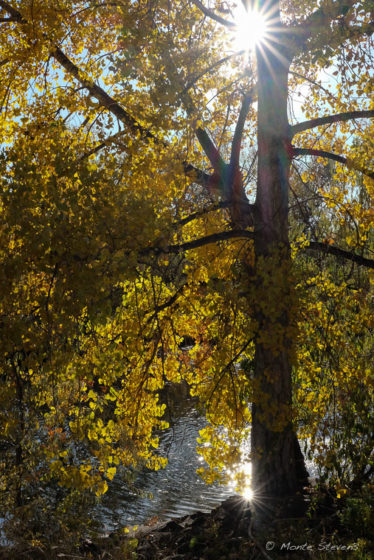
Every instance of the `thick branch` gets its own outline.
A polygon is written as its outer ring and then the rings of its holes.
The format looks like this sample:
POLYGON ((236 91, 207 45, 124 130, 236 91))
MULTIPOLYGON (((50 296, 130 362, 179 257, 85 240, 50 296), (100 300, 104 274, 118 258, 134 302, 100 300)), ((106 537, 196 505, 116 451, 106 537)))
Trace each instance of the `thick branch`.
POLYGON ((231 29, 235 29, 237 27, 235 23, 227 20, 223 18, 208 8, 203 5, 199 0, 192 0, 195 5, 208 17, 221 24, 231 29))
POLYGON ((153 310, 152 308, 152 315, 147 319, 147 323, 149 323, 156 317, 157 313, 164 310, 173 305, 182 294, 186 284, 183 284, 175 293, 174 295, 170 297, 167 301, 160 305, 155 305, 153 310))
POLYGON ((350 120, 365 118, 374 118, 374 110, 364 110, 362 111, 354 111, 336 114, 313 119, 299 123, 291 127, 291 137, 303 131, 311 129, 320 126, 337 122, 344 122, 350 120))
POLYGON ((232 143, 230 161, 230 165, 232 169, 237 169, 239 166, 239 162, 241 146, 242 137, 245 123, 249 110, 251 104, 253 99, 253 88, 250 92, 245 95, 243 99, 234 134, 232 143))
POLYGON ((320 30, 330 26, 331 22, 342 16, 346 15, 347 11, 352 8, 356 1, 357 0, 346 0, 343 2, 340 0, 333 1, 329 0, 323 2, 318 9, 308 16, 303 22, 299 24, 295 30, 295 37, 300 46, 305 47, 305 43, 320 30))
POLYGON ((206 245, 228 240, 233 238, 252 239, 254 238, 254 233, 246 230, 233 230, 229 231, 226 231, 213 234, 187 242, 163 247, 150 247, 142 250, 140 253, 144 255, 152 253, 156 254, 167 253, 178 253, 189 250, 198 248, 206 245))
POLYGON ((21 14, 7 2, 3 0, 0 0, 0 7, 4 9, 5 11, 11 15, 13 21, 17 21, 19 23, 26 24, 27 20, 23 18, 21 14))
POLYGON ((211 175, 206 173, 198 168, 187 162, 182 163, 185 175, 193 182, 203 187, 208 188, 211 179, 211 175))
MULTIPOLYGON (((92 81, 83 78, 79 69, 63 52, 59 47, 55 47, 55 49, 52 53, 53 57, 64 67, 67 72, 78 80, 85 89, 105 107, 131 130, 135 135, 147 140, 151 140, 160 145, 167 148, 168 144, 164 140, 160 139, 149 130, 136 121, 128 112, 99 86, 92 81)), ((182 163, 185 174, 196 183, 204 187, 208 186, 210 175, 204 172, 187 162, 182 163)), ((0 6, 10 14, 19 23, 26 24, 27 20, 15 9, 10 6, 6 1, 0 0, 0 6)), ((215 162, 220 161, 216 154, 214 145, 208 136, 203 133, 200 137, 204 144, 203 149, 213 157, 215 162)), ((105 146, 102 144, 96 149, 98 150, 105 146)), ((4 64, 9 61, 5 59, 4 64)))
POLYGON ((191 222, 209 213, 217 210, 227 208, 232 203, 228 201, 222 201, 217 204, 212 205, 207 207, 203 207, 202 209, 195 212, 177 221, 172 224, 175 228, 186 225, 191 222))
POLYGON ((130 129, 135 135, 148 140, 152 140, 159 144, 166 146, 166 142, 156 137, 151 131, 140 124, 118 103, 99 86, 92 81, 83 78, 78 67, 57 47, 52 53, 52 55, 65 69, 68 73, 74 77, 89 91, 90 95, 94 97, 106 108, 130 129))
POLYGON ((293 148, 293 155, 294 157, 306 155, 325 158, 333 160, 346 165, 350 168, 352 168, 362 173, 372 179, 374 179, 374 171, 367 170, 350 159, 339 155, 322 150, 317 149, 301 148, 293 148))
MULTIPOLYGON (((188 216, 177 221, 173 225, 176 229, 177 227, 186 225, 192 221, 209 213, 221 209, 229 208, 234 203, 231 201, 220 201, 219 203, 202 209, 193 213, 188 216)), ((248 221, 249 227, 253 227, 254 223, 253 217, 256 210, 254 204, 250 204, 247 202, 244 204, 243 202, 243 212, 249 216, 248 221)))
MULTIPOLYGON (((89 92, 94 97, 132 131, 135 135, 147 140, 151 140, 164 147, 168 146, 167 142, 158 138, 148 129, 139 124, 126 110, 103 90, 100 86, 81 77, 79 69, 58 47, 52 54, 60 64, 84 86, 89 92)), ((186 175, 190 177, 194 176, 193 181, 206 187, 210 176, 184 161, 183 166, 186 175)), ((203 143, 202 146, 207 155, 210 154, 210 162, 214 161, 217 166, 217 158, 220 163, 220 156, 214 145, 206 133, 201 129, 200 139, 203 143)))
MULTIPOLYGON (((189 116, 192 117, 196 114, 196 108, 190 95, 184 86, 179 72, 168 50, 166 49, 163 54, 165 61, 165 69, 171 83, 175 83, 180 92, 180 97, 186 111, 189 116)), ((220 175, 225 167, 225 163, 221 156, 219 151, 207 131, 200 126, 195 128, 195 134, 205 154, 209 160, 215 172, 220 175)))
MULTIPOLYGON (((166 146, 165 142, 159 139, 150 131, 137 122, 131 115, 99 86, 92 81, 83 78, 79 69, 63 52, 59 47, 55 47, 51 55, 64 67, 67 72, 78 80, 82 86, 88 90, 90 94, 98 100, 101 105, 105 107, 122 122, 134 133, 145 139, 151 139, 166 146)), ((12 16, 17 21, 21 23, 28 23, 19 12, 3 0, 0 0, 0 6, 12 16)))
POLYGON ((196 136, 205 154, 209 160, 213 168, 216 173, 221 174, 226 165, 213 141, 205 130, 200 127, 198 127, 195 131, 196 136))
POLYGON ((374 30, 374 22, 362 23, 362 25, 347 25, 347 21, 346 17, 356 2, 356 0, 325 0, 316 11, 311 14, 302 22, 296 26, 288 28, 288 35, 291 40, 290 44, 293 55, 297 54, 301 51, 310 51, 316 49, 320 49, 327 45, 336 48, 349 39, 356 38, 365 35, 369 36, 373 34, 374 30))
POLYGON ((306 251, 316 251, 321 252, 326 254, 330 254, 369 268, 374 268, 374 260, 356 254, 326 243, 320 242, 311 242, 307 248, 306 246, 306 251))

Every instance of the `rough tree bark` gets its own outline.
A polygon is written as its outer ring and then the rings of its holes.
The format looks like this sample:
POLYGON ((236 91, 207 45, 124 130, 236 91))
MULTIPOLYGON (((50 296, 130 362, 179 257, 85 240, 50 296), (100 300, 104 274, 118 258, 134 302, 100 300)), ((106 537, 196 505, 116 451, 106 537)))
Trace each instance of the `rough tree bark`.
MULTIPOLYGON (((284 515, 295 506, 295 498, 306 484, 308 475, 292 421, 292 356, 293 352, 292 327, 292 280, 288 233, 288 212, 289 172, 292 155, 287 114, 288 72, 291 61, 286 49, 279 44, 269 42, 260 46, 256 49, 258 85, 258 175, 255 220, 255 254, 259 304, 256 314, 258 325, 255 353, 254 392, 252 435, 253 475, 253 488, 258 509, 280 509, 284 515), (266 288, 266 305, 263 305, 265 284, 266 288)), ((278 1, 272 1, 272 26, 277 18, 277 26, 281 27, 278 1)))

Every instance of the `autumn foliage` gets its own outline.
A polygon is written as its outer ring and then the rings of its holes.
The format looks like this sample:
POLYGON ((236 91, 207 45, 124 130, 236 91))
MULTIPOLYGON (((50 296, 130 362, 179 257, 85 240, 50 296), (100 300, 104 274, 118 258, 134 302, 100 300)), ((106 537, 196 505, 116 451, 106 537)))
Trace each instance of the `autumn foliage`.
MULTIPOLYGON (((289 164, 284 236, 265 248, 259 246, 258 190, 257 136, 258 80, 256 62, 248 53, 233 53, 231 29, 201 10, 198 2, 97 2, 13 0, 0 1, 0 129, 2 141, 0 163, 0 368, 1 472, 2 510, 26 518, 49 506, 49 490, 55 484, 63 489, 61 515, 76 491, 101 496, 117 472, 137 467, 162 468, 168 461, 157 452, 159 432, 167 427, 161 393, 166 385, 185 381, 206 415, 207 425, 200 435, 199 450, 206 462, 201 474, 209 481, 221 479, 243 459, 241 447, 250 430, 252 401, 260 408, 258 419, 276 438, 288 428, 298 432, 321 474, 343 496, 368 481, 372 472, 370 429, 373 417, 373 183, 372 18, 369 1, 280 1, 282 32, 272 32, 291 59, 285 98, 289 106, 289 135, 279 142, 279 153, 289 164), (265 368, 259 378, 259 348, 277 358, 285 353, 293 387, 292 402, 277 403, 265 388, 273 373, 265 368)), ((206 2, 212 13, 225 18, 233 2, 206 2)), ((279 2, 268 2, 274 15, 279 2)))

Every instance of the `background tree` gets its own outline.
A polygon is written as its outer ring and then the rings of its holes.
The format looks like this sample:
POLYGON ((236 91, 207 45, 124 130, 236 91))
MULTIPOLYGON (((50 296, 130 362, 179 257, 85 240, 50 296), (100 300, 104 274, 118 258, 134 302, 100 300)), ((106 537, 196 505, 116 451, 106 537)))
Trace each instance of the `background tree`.
MULTIPOLYGON (((341 404, 365 387, 361 410, 371 397, 370 379, 371 277, 357 268, 372 269, 372 174, 371 37, 373 26, 370 1, 279 2, 274 0, 255 3, 268 24, 252 58, 247 51, 233 52, 234 28, 231 2, 146 2, 98 4, 89 2, 0 2, 2 37, 0 57, 3 153, 1 162, 2 206, 2 362, 4 445, 7 449, 2 486, 21 508, 28 493, 46 479, 59 480, 61 485, 104 492, 118 465, 144 464, 157 469, 166 461, 150 450, 158 445, 155 429, 165 427, 159 393, 165 383, 185 379, 204 405, 208 423, 201 435, 202 453, 210 466, 205 475, 209 481, 219 477, 220 467, 237 462, 250 418, 255 505, 288 509, 308 481, 296 433, 300 405, 317 447, 325 414, 331 410, 327 384, 332 383, 341 404), (292 101, 299 95, 306 95, 303 111, 308 121, 289 123, 292 101), (348 373, 360 354, 360 364, 352 380, 352 391, 343 390, 348 373), (352 266, 350 274, 345 265, 335 274, 335 258, 352 266), (344 340, 347 350, 331 366, 344 340), (182 340, 193 339, 194 347, 186 352, 182 340), (318 255, 316 270, 308 255, 318 255), (335 162, 326 169, 323 160, 335 162)), ((364 459, 356 474, 368 476, 364 459)))

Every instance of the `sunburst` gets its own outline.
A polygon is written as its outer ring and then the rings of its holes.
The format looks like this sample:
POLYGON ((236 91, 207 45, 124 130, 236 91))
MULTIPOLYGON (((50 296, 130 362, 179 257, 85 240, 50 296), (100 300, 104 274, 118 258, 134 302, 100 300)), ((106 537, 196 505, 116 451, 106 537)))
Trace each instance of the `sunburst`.
POLYGON ((260 10, 253 9, 246 11, 243 6, 239 4, 235 11, 235 20, 236 26, 234 36, 235 49, 239 50, 250 51, 255 49, 255 47, 265 40, 268 28, 268 22, 266 17, 260 10))

